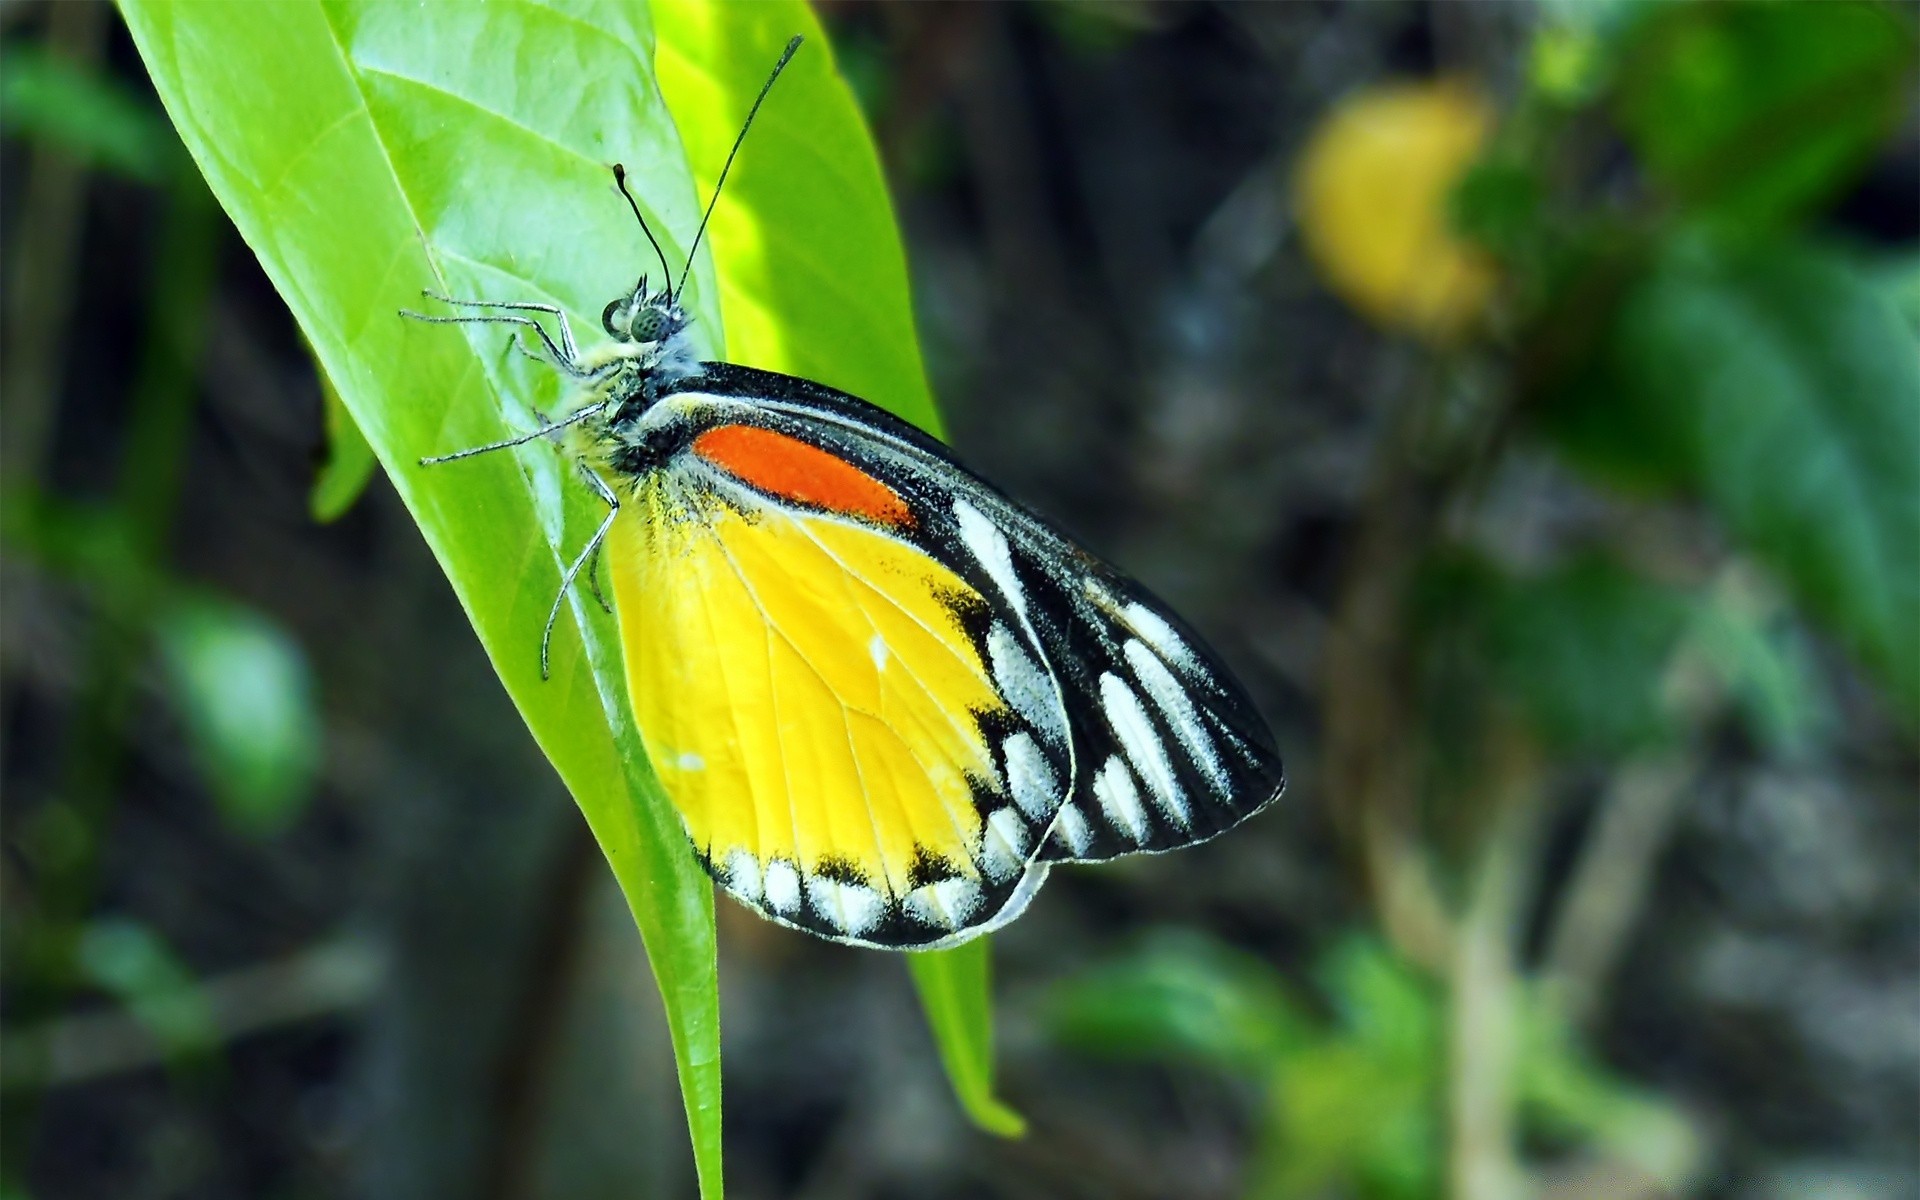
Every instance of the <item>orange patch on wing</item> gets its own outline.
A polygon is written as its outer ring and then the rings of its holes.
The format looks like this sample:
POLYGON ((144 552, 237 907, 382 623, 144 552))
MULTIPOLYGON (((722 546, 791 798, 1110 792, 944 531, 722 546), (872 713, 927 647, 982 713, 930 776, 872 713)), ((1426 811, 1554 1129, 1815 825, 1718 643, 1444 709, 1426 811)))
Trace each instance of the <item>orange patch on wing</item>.
POLYGON ((910 526, 914 519, 904 500, 890 487, 829 452, 778 432, 755 426, 735 424, 716 427, 698 435, 691 444, 695 454, 737 478, 775 496, 845 515, 859 516, 893 526, 910 526))

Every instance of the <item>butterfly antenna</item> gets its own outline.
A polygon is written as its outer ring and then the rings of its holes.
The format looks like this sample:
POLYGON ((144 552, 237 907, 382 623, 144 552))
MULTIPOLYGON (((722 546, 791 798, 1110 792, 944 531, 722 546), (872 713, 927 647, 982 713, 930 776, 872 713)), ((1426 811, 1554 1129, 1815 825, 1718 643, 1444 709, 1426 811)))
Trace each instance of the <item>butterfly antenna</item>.
POLYGON ((697 250, 731 166, 748 131, 751 127, 762 103, 773 85, 804 40, 800 35, 791 39, 760 90, 732 147, 716 183, 714 191, 687 255, 681 277, 672 292, 677 297, 683 288, 694 261, 697 250))
POLYGON ((652 247, 662 268, 662 280, 671 279, 672 273, 661 247, 641 213, 636 201, 628 189, 626 181, 627 177, 623 164, 616 163, 612 166, 618 189, 627 201, 649 243, 652 247))

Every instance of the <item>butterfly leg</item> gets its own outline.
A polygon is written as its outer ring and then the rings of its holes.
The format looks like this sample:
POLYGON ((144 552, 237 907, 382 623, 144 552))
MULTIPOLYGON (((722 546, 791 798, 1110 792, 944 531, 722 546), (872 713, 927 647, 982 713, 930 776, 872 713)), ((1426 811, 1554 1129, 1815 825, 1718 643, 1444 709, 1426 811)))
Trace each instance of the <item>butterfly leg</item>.
POLYGON ((541 643, 541 676, 543 681, 549 678, 550 652, 551 637, 567 593, 583 566, 596 559, 600 547, 610 530, 619 512, 618 499, 601 479, 596 490, 610 506, 609 512, 579 556, 575 558, 566 571, 546 622, 541 643))
POLYGON ((399 315, 425 323, 450 324, 502 324, 532 328, 539 337, 553 364, 565 373, 577 379, 592 379, 596 373, 582 366, 575 356, 554 342, 551 336, 540 323, 528 317, 508 315, 432 315, 402 309, 399 315))
POLYGON ((492 443, 444 455, 424 457, 419 460, 421 465, 434 465, 466 458, 527 443, 547 436, 581 422, 603 411, 607 405, 603 402, 585 406, 556 422, 552 422, 530 432, 492 443))
POLYGON ((544 313, 554 316, 560 329, 562 347, 569 362, 577 362, 579 357, 577 346, 564 311, 559 306, 537 302, 496 301, 460 299, 424 290, 423 295, 446 304, 458 306, 544 313))
MULTIPOLYGON (((587 566, 587 579, 591 592, 603 611, 610 616, 614 611, 602 593, 597 574, 600 557, 600 547, 596 545, 592 557, 587 566)), ((613 509, 619 508, 617 498, 603 479, 583 461, 579 468, 595 492, 613 509)))

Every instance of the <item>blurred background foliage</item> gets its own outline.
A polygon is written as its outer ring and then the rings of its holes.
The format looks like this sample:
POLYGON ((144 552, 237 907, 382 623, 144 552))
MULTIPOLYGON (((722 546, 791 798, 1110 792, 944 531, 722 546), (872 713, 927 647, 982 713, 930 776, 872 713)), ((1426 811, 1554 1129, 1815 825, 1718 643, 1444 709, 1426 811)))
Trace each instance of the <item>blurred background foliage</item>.
MULTIPOLYGON (((1910 7, 1861 3, 1560 3, 830 5, 823 11, 880 139, 905 228, 935 387, 963 454, 1175 602, 1238 669, 1275 724, 1295 781, 1282 808, 1202 851, 1062 876, 998 944, 1003 1091, 1032 1122, 1022 1142, 983 1139, 956 1112, 898 967, 722 911, 729 1178, 734 1195, 1105 1197, 1909 1196, 1920 1190, 1920 829, 1914 795, 1920 681, 1920 68, 1910 7)), ((658 1004, 619 902, 571 805, 517 721, 430 559, 259 272, 194 177, 105 4, 0 5, 5 354, 0 363, 0 694, 5 729, 0 1169, 8 1196, 565 1196, 690 1194, 692 1171, 658 1004)))

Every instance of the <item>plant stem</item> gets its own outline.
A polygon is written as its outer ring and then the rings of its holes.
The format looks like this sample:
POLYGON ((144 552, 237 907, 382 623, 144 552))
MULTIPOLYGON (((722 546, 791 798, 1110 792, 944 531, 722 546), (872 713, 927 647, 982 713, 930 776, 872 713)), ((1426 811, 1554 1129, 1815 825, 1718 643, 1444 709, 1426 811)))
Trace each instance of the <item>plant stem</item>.
POLYGON ((1496 717, 1488 737, 1491 821, 1470 878, 1467 899, 1456 930, 1448 972, 1450 996, 1448 1102, 1450 1195, 1457 1200, 1522 1200, 1528 1189, 1514 1149, 1521 1011, 1515 950, 1533 884, 1541 805, 1539 764, 1530 741, 1512 724, 1496 717))

